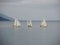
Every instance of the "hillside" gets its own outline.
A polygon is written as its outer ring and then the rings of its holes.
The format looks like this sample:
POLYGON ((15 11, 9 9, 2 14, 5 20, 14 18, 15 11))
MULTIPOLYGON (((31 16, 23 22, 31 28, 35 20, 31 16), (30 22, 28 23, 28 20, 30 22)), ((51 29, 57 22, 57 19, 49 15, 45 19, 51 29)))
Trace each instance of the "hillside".
POLYGON ((0 21, 13 21, 13 18, 12 18, 0 13, 0 21))

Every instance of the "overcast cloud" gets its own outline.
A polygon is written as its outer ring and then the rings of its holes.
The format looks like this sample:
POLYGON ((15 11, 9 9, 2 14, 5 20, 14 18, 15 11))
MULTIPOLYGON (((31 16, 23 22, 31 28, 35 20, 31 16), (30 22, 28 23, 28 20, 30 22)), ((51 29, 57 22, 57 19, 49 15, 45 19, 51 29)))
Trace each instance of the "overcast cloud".
POLYGON ((43 16, 48 20, 60 20, 59 9, 60 9, 60 5, 59 4, 58 6, 59 2, 58 0, 0 0, 0 12, 6 15, 14 18, 17 17, 22 20, 30 20, 28 19, 37 20, 41 20, 42 16, 43 16))

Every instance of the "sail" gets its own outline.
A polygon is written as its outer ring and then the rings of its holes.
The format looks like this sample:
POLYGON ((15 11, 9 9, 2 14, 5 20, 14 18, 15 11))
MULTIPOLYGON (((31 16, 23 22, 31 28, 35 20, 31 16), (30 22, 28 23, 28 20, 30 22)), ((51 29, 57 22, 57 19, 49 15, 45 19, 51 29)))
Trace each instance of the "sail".
POLYGON ((14 25, 17 25, 16 20, 15 18, 14 25))
POLYGON ((30 19, 30 25, 32 25, 32 21, 30 19))
POLYGON ((32 21, 30 19, 29 23, 27 20, 27 23, 28 27, 32 27, 32 21))
POLYGON ((40 25, 42 27, 47 26, 45 19, 43 17, 43 19, 40 25))
POLYGON ((15 19, 14 24, 14 26, 21 26, 20 21, 19 23, 18 19, 15 19))

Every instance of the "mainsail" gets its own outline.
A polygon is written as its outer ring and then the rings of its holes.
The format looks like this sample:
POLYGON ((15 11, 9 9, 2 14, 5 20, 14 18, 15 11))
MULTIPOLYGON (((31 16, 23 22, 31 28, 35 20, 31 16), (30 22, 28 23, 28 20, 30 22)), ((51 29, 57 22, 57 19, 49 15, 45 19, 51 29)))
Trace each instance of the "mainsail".
POLYGON ((32 21, 30 19, 29 23, 27 20, 27 25, 28 27, 32 27, 32 21))
POLYGON ((15 19, 14 24, 14 26, 19 27, 17 26, 21 26, 21 23, 17 20, 19 19, 15 19))
POLYGON ((46 27, 47 25, 47 24, 44 18, 43 17, 42 23, 41 21, 40 27, 46 27))

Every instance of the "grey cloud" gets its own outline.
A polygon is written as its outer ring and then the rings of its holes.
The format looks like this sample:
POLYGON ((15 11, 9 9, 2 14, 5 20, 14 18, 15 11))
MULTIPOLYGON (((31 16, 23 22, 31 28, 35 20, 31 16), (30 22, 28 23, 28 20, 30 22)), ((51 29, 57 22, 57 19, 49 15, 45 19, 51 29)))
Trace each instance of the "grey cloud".
MULTIPOLYGON (((8 16, 13 17, 13 18, 17 17, 22 20, 32 19, 32 20, 40 20, 42 16, 46 17, 47 20, 60 20, 60 16, 59 15, 60 15, 60 13, 58 12, 60 8, 59 8, 59 6, 57 6, 58 4, 51 4, 50 6, 49 4, 47 5, 47 4, 37 4, 37 3, 33 3, 33 2, 29 4, 27 4, 28 1, 30 1, 30 0, 22 0, 22 1, 21 0, 9 0, 9 1, 7 0, 4 1, 8 3, 3 3, 2 4, 0 3, 0 12, 2 12, 4 14, 8 16), (15 1, 18 1, 18 2, 15 2, 15 1), (24 2, 24 5, 23 5, 24 2), (21 3, 22 2, 22 4, 21 3), (21 2, 20 1, 21 1, 21 2), (26 1, 27 1, 27 2, 26 1), (9 3, 10 2, 10 3, 9 3), (13 3, 14 2, 14 3, 13 3), (26 3, 26 4, 25 3, 26 3), (20 4, 21 4, 21 5, 20 4)), ((0 0, 0 2, 4 2, 3 0, 0 0)), ((55 3, 56 1, 58 2, 57 0, 55 0, 55 3)))

